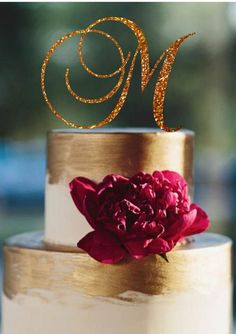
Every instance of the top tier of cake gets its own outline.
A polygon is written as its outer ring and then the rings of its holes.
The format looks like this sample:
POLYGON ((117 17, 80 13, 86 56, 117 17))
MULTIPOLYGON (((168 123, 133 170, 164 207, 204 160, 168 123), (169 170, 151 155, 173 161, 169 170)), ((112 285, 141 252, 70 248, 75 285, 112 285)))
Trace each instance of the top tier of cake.
POLYGON ((156 170, 169 170, 176 171, 182 175, 188 183, 190 196, 192 195, 193 187, 193 178, 192 174, 193 160, 193 139, 194 135, 192 131, 183 130, 173 133, 164 132, 160 130, 152 129, 103 129, 101 130, 80 131, 76 130, 57 130, 51 131, 48 135, 48 154, 45 202, 45 242, 55 246, 70 246, 75 247, 77 243, 91 228, 77 209, 72 201, 69 190, 69 182, 74 178, 78 176, 86 177, 94 181, 99 182, 108 174, 120 174, 129 177, 141 171, 151 173, 156 170))

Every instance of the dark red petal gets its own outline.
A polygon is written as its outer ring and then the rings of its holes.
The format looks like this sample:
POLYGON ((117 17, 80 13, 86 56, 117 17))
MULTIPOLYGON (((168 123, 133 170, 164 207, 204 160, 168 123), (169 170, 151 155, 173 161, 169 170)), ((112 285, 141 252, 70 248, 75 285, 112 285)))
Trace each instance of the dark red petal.
POLYGON ((167 191, 164 196, 163 200, 164 204, 164 207, 167 209, 172 206, 176 206, 177 204, 178 198, 178 194, 174 192, 168 191, 167 191))
POLYGON ((94 192, 87 192, 89 193, 85 196, 83 204, 83 214, 90 225, 94 228, 96 227, 97 215, 99 208, 99 207, 96 195, 94 192))
POLYGON ((136 185, 140 185, 150 182, 152 179, 152 175, 148 174, 149 173, 140 172, 136 174, 130 178, 130 182, 136 185))
POLYGON ((84 214, 84 202, 85 196, 89 193, 95 193, 96 189, 96 184, 92 181, 86 178, 82 177, 76 177, 71 181, 69 185, 72 198, 76 206, 81 213, 84 214))
POLYGON ((193 235, 196 234, 201 233, 206 230, 209 226, 210 225, 210 221, 208 216, 205 211, 201 209, 201 207, 196 204, 192 203, 190 208, 193 209, 195 209, 197 212, 196 217, 193 223, 184 233, 185 236, 193 235))
POLYGON ((97 191, 98 196, 102 195, 103 192, 113 188, 117 186, 115 185, 123 186, 127 185, 129 183, 129 179, 123 176, 116 174, 106 175, 102 182, 98 184, 97 191))
POLYGON ((145 225, 144 230, 145 232, 150 233, 153 235, 155 234, 156 237, 162 235, 164 232, 164 228, 162 224, 159 224, 154 221, 151 222, 145 225))
POLYGON ((165 240, 161 238, 155 238, 149 245, 149 252, 155 254, 160 254, 168 252, 173 248, 175 244, 172 242, 168 242, 165 240))
POLYGON ((122 209, 132 212, 134 214, 139 214, 141 210, 140 209, 139 207, 138 207, 134 204, 128 200, 127 199, 123 199, 120 203, 121 209, 122 209))
POLYGON ((144 222, 137 220, 139 221, 134 222, 134 223, 130 230, 133 234, 134 233, 141 238, 152 238, 163 235, 164 229, 163 225, 159 224, 154 221, 149 221, 151 222, 145 221, 144 222))
POLYGON ((133 240, 125 242, 124 245, 131 257, 138 259, 142 258, 148 255, 148 251, 147 247, 152 240, 153 239, 147 239, 143 240, 133 240))
POLYGON ((173 171, 165 170, 166 171, 162 171, 162 173, 165 179, 167 179, 171 184, 175 184, 179 183, 183 189, 187 184, 184 178, 178 173, 173 171))
POLYGON ((153 203, 153 201, 156 197, 156 194, 154 190, 153 185, 147 184, 145 184, 142 188, 141 186, 140 193, 140 198, 148 200, 151 203, 153 203))
POLYGON ((159 183, 162 183, 164 179, 164 176, 162 172, 160 171, 154 171, 152 175, 159 183))
POLYGON ((93 246, 94 241, 94 237, 95 231, 91 231, 93 232, 90 232, 86 235, 77 243, 77 247, 83 250, 88 253, 90 253, 91 249, 93 246))
POLYGON ((109 183, 107 184, 112 183, 112 184, 119 183, 128 183, 126 182, 130 180, 128 178, 118 174, 111 174, 106 176, 105 176, 103 180, 104 183, 109 183))
POLYGON ((181 193, 182 197, 188 199, 188 188, 186 180, 178 173, 173 171, 165 170, 166 171, 162 171, 162 173, 165 179, 176 189, 177 186, 177 190, 182 192, 181 193))
POLYGON ((168 227, 168 222, 164 225, 165 229, 163 236, 166 240, 172 240, 176 242, 177 241, 182 237, 185 235, 185 231, 193 224, 196 218, 197 214, 197 211, 194 207, 190 212, 182 215, 177 218, 177 220, 172 223, 168 227))
POLYGON ((110 233, 106 231, 94 231, 89 233, 83 238, 78 242, 77 246, 85 251, 92 257, 96 260, 102 263, 107 264, 112 264, 116 263, 120 261, 125 257, 126 253, 124 249, 120 246, 114 236, 110 233))

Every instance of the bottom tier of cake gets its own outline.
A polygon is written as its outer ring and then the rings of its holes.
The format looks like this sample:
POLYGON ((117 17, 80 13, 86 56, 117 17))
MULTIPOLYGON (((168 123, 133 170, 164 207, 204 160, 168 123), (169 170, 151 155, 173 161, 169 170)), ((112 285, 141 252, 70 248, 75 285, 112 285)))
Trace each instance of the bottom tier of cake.
POLYGON ((116 265, 103 265, 93 260, 86 253, 48 250, 42 241, 42 235, 38 233, 29 233, 9 239, 4 249, 5 262, 4 275, 3 314, 3 334, 76 334, 80 333, 87 334, 95 333, 100 334, 177 334, 230 334, 232 315, 231 240, 222 236, 208 233, 195 237, 193 242, 177 248, 168 255, 169 263, 159 256, 150 256, 141 260, 134 260, 116 265))

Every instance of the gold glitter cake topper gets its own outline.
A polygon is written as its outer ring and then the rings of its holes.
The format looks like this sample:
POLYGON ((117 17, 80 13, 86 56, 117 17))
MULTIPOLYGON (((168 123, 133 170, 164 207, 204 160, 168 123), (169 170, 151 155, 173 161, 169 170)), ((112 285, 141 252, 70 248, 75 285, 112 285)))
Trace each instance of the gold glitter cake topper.
POLYGON ((172 43, 161 55, 157 60, 152 69, 150 69, 150 60, 148 46, 146 38, 140 27, 135 23, 128 19, 120 17, 107 17, 97 20, 89 25, 86 29, 74 31, 64 36, 52 45, 44 60, 41 71, 41 85, 44 98, 51 112, 59 119, 68 125, 74 128, 85 129, 89 129, 101 127, 109 123, 118 115, 124 104, 128 94, 135 64, 138 54, 140 54, 141 66, 141 90, 143 92, 157 68, 159 64, 165 56, 155 87, 153 98, 153 113, 154 119, 158 127, 167 132, 179 131, 180 127, 174 128, 167 127, 164 122, 164 103, 169 76, 179 48, 184 40, 196 33, 190 33, 181 37, 172 43), (112 98, 122 85, 126 72, 126 67, 130 61, 130 64, 125 82, 118 101, 111 113, 104 119, 96 124, 87 126, 83 126, 67 120, 60 115, 55 109, 50 101, 46 92, 45 81, 46 70, 49 61, 58 47, 65 41, 77 35, 81 35, 78 51, 80 62, 83 67, 91 76, 102 79, 110 78, 119 75, 119 79, 113 88, 105 95, 99 98, 91 99, 82 97, 75 92, 71 86, 69 76, 69 68, 66 69, 65 76, 65 84, 70 95, 78 101, 85 103, 95 104, 104 102, 112 98), (120 67, 115 71, 109 74, 98 74, 94 72, 88 67, 84 61, 82 49, 84 40, 88 33, 93 33, 102 35, 110 39, 119 52, 121 63, 120 67), (109 21, 118 22, 123 24, 131 30, 137 39, 137 47, 131 59, 131 51, 125 57, 121 47, 114 37, 107 33, 94 28, 101 23, 109 21))

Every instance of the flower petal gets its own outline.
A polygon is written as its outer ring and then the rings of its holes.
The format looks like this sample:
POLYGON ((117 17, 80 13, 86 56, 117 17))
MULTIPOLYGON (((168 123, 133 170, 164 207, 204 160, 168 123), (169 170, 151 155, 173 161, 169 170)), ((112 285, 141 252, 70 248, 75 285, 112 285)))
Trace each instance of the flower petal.
POLYGON ((123 176, 117 174, 112 174, 106 176, 101 183, 98 184, 97 191, 98 196, 100 196, 103 194, 104 190, 105 192, 110 189, 117 188, 119 191, 121 188, 125 188, 129 183, 129 179, 123 176))
POLYGON ((157 182, 158 180, 158 183, 162 183, 164 179, 164 176, 162 172, 160 171, 154 171, 152 175, 157 182))
POLYGON ((173 188, 173 186, 180 192, 181 192, 183 198, 188 199, 188 186, 186 180, 178 173, 174 171, 164 170, 166 171, 162 171, 162 173, 165 179, 169 181, 172 186, 173 188))
POLYGON ((150 243, 148 249, 149 247, 149 252, 153 254, 160 254, 168 252, 173 248, 175 244, 172 242, 167 242, 166 240, 157 237, 150 243))
POLYGON ((139 259, 144 257, 148 255, 148 251, 147 247, 152 240, 152 239, 137 240, 131 240, 123 243, 128 252, 132 258, 139 259))
POLYGON ((130 182, 133 184, 137 185, 141 185, 147 183, 148 183, 153 179, 151 175, 147 173, 141 172, 140 172, 136 174, 130 178, 130 182))
POLYGON ((174 192, 168 191, 167 191, 163 197, 164 207, 165 209, 169 209, 167 208, 177 206, 178 196, 178 194, 174 192))
POLYGON ((153 238, 162 235, 164 231, 164 226, 160 224, 155 221, 150 221, 152 222, 139 220, 135 222, 131 228, 131 232, 137 235, 140 235, 145 238, 153 238))
POLYGON ((92 192, 95 193, 96 191, 96 184, 92 181, 86 178, 82 177, 76 177, 71 181, 69 185, 72 198, 76 206, 81 213, 84 214, 84 200, 87 194, 92 192))
POLYGON ((191 209, 195 209, 197 212, 196 217, 194 221, 191 225, 184 233, 185 236, 193 235, 196 234, 201 233, 206 230, 209 226, 210 225, 210 221, 208 216, 205 211, 201 209, 201 207, 194 203, 192 204, 191 205, 191 209))
POLYGON ((121 208, 134 214, 139 214, 141 210, 140 209, 139 207, 138 207, 130 201, 126 199, 123 199, 120 203, 121 208))
POLYGON ((165 224, 164 223, 165 231, 162 236, 164 238, 167 240, 171 240, 175 242, 176 242, 182 237, 185 235, 185 231, 193 224, 196 218, 197 214, 197 210, 194 208, 188 213, 184 214, 180 216, 169 226, 168 225, 168 220, 165 226, 165 224))
POLYGON ((159 224, 154 221, 151 222, 145 225, 144 231, 148 233, 157 236, 155 237, 162 235, 164 232, 164 226, 161 224, 159 224))
POLYGON ((187 184, 184 178, 178 173, 174 171, 165 170, 163 171, 162 172, 162 173, 165 179, 167 179, 171 184, 175 184, 179 183, 181 186, 183 188, 187 186, 187 184))
POLYGON ((110 233, 106 231, 98 231, 98 230, 89 233, 83 238, 78 242, 77 246, 85 251, 92 257, 96 260, 102 263, 107 264, 111 264, 116 263, 120 261, 124 258, 126 254, 125 250, 121 247, 114 236, 110 233))
POLYGON ((90 225, 95 229, 96 225, 98 222, 97 218, 97 214, 99 209, 99 207, 97 199, 96 194, 92 192, 87 192, 89 193, 85 196, 83 204, 83 214, 90 225))

